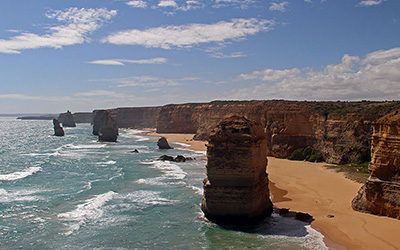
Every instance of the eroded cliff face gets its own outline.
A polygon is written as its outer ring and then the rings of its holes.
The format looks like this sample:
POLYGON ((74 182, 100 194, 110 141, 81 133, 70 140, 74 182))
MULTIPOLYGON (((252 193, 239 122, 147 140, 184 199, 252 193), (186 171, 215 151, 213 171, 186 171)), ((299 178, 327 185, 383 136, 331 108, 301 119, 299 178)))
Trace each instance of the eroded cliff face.
POLYGON ((267 142, 264 130, 260 123, 253 122, 243 117, 235 116, 223 119, 211 133, 207 147, 207 177, 204 181, 204 193, 201 207, 205 215, 208 219, 217 223, 240 224, 255 223, 270 215, 272 211, 272 203, 269 197, 268 178, 266 171, 267 159, 267 142))
POLYGON ((159 115, 157 119, 157 133, 178 133, 195 134, 198 129, 198 123, 197 118, 195 114, 195 110, 203 104, 179 104, 175 105, 169 105, 163 106, 160 110, 159 115))
POLYGON ((355 210, 366 212, 378 215, 382 215, 400 219, 400 111, 396 111, 380 119, 374 124, 372 146, 371 152, 372 156, 371 162, 369 167, 372 172, 366 184, 362 187, 357 196, 353 200, 352 205, 355 210))
POLYGON ((59 115, 58 120, 61 124, 62 122, 63 127, 76 127, 76 123, 75 122, 74 117, 70 111, 65 112, 67 113, 63 113, 59 115))
POLYGON ((119 128, 155 128, 157 123, 158 116, 161 108, 159 107, 134 107, 132 108, 118 108, 113 111, 116 112, 116 121, 119 128))
POLYGON ((294 150, 311 146, 321 152, 325 160, 330 163, 342 164, 352 162, 363 162, 369 160, 370 143, 372 127, 372 122, 400 106, 399 102, 306 102, 284 101, 218 101, 209 103, 168 105, 161 109, 157 124, 157 131, 161 133, 196 133, 195 140, 207 140, 212 130, 222 119, 234 115, 244 116, 251 120, 259 122, 266 130, 268 147, 268 155, 282 158, 286 158, 292 154, 294 150))

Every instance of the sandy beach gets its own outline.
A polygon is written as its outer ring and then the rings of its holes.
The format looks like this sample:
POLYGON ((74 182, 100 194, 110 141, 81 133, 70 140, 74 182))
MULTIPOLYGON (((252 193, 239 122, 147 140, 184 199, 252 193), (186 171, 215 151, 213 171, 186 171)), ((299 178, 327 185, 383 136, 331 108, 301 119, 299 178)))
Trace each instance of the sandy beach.
MULTIPOLYGON (((333 170, 326 168, 323 163, 296 162, 283 159, 269 158, 268 170, 270 183, 270 188, 274 206, 281 208, 289 208, 294 211, 299 211, 311 214, 316 219, 312 222, 312 226, 324 235, 326 244, 332 249, 400 249, 400 220, 366 214, 354 211, 351 207, 351 202, 361 186, 361 184, 348 179, 342 173, 338 173, 333 170)), ((205 141, 192 141, 193 135, 171 134, 157 134, 153 132, 148 134, 152 136, 164 136, 171 142, 177 142, 189 144, 193 150, 200 151, 206 150, 205 141)))

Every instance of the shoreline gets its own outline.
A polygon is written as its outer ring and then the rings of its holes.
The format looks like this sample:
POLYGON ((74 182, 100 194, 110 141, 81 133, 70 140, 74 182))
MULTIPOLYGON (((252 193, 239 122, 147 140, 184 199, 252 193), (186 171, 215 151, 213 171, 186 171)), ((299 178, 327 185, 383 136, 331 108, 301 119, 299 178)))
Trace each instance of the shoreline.
MULTIPOLYGON (((400 249, 400 239, 398 235, 400 228, 400 221, 395 219, 367 214, 354 211, 351 207, 351 202, 362 185, 347 178, 344 174, 327 168, 325 163, 314 163, 298 161, 293 161, 268 157, 269 162, 267 169, 269 174, 270 190, 274 206, 281 208, 288 208, 293 211, 309 213, 316 219, 310 224, 313 228, 323 234, 325 244, 331 249, 400 249)), ((190 145, 191 150, 200 151, 206 151, 206 142, 192 140, 194 134, 158 134, 154 131, 147 131, 146 135, 155 137, 164 136, 170 142, 184 143, 190 145)))

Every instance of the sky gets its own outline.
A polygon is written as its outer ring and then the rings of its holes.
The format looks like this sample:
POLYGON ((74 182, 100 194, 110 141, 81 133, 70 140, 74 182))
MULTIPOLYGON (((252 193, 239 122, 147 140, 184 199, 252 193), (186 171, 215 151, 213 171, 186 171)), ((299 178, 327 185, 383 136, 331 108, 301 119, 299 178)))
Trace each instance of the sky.
POLYGON ((102 108, 163 105, 172 103, 201 102, 216 100, 241 100, 276 99, 301 100, 398 100, 400 93, 400 0, 68 0, 1 0, 0 5, 0 113, 55 113, 67 110, 86 111, 102 108))

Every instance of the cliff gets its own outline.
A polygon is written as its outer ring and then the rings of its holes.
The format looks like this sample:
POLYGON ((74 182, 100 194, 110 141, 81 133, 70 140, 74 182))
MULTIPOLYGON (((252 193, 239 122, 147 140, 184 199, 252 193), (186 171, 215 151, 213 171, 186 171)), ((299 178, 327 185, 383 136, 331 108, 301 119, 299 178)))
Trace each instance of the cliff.
POLYGON ((157 121, 161 107, 133 107, 131 108, 118 108, 113 111, 116 112, 116 121, 119 128, 156 128, 157 121))
POLYGON ((207 146, 207 177, 204 181, 204 193, 201 208, 205 215, 208 219, 217 223, 228 224, 247 224, 256 223, 261 220, 270 215, 272 211, 272 203, 269 197, 268 180, 268 175, 266 174, 267 156, 267 142, 264 130, 260 123, 253 122, 243 117, 235 116, 222 120, 211 133, 209 142, 207 146))
POLYGON ((400 107, 400 102, 303 102, 275 100, 271 101, 217 101, 209 103, 168 105, 161 108, 157 123, 157 133, 196 133, 195 139, 202 140, 207 140, 212 129, 224 118, 234 115, 242 115, 251 120, 259 122, 267 130, 268 155, 282 158, 286 158, 292 154, 294 150, 311 146, 321 152, 326 162, 341 164, 351 162, 361 162, 369 160, 370 143, 372 127, 372 123, 382 116, 400 107))
POLYGON ((73 113, 73 117, 75 121, 75 123, 79 124, 80 123, 93 123, 93 113, 91 112, 75 112, 77 113, 73 113))
POLYGON ((378 215, 382 215, 400 219, 400 110, 392 113, 376 121, 373 126, 373 136, 371 153, 372 157, 369 167, 371 171, 371 175, 366 184, 362 187, 357 196, 353 200, 352 205, 355 210, 366 212, 378 215))

